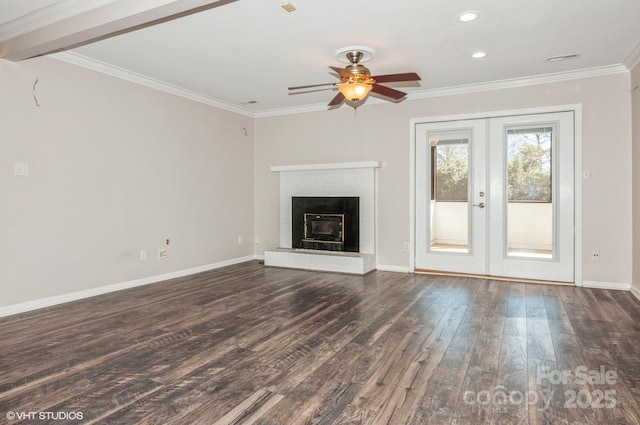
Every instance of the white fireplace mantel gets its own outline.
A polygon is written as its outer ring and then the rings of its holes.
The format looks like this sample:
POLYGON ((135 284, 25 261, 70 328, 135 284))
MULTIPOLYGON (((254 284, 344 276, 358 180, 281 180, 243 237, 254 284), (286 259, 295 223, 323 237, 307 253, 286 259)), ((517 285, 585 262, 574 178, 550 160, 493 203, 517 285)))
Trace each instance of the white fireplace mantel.
POLYGON ((375 186, 376 182, 375 169, 382 167, 380 161, 368 161, 366 162, 355 162, 272 166, 270 170, 280 173, 280 246, 278 250, 265 252, 265 264, 269 265, 364 274, 375 268, 375 254, 376 228, 375 215, 376 211, 375 186), (360 253, 331 253, 324 251, 303 250, 292 248, 291 209, 291 199, 296 196, 355 196, 360 198, 359 237, 360 253))

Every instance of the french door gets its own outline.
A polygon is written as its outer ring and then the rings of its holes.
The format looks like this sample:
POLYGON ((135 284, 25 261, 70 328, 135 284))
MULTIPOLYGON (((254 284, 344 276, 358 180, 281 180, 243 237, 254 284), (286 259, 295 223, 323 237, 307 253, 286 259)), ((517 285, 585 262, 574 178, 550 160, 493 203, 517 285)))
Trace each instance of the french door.
POLYGON ((415 143, 416 204, 415 267, 419 269, 504 277, 569 282, 574 282, 574 119, 573 112, 550 113, 416 124, 415 143))

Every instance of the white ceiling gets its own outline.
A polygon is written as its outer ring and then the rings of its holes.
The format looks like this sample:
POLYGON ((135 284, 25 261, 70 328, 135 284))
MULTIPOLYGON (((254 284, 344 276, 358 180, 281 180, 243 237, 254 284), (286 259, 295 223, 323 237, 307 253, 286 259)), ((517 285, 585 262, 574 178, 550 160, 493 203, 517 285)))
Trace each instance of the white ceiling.
MULTIPOLYGON (((375 57, 365 64, 374 75, 416 71, 422 78, 422 82, 387 84, 410 94, 407 98, 418 97, 444 89, 507 80, 527 81, 542 75, 548 78, 596 73, 619 72, 636 64, 640 58, 640 0, 407 0, 292 0, 298 10, 290 13, 281 8, 281 0, 237 0, 224 5, 73 48, 57 57, 136 81, 255 115, 324 106, 335 94, 328 90, 290 96, 286 87, 338 81, 328 66, 345 66, 335 58, 335 50, 352 45, 364 45, 375 49, 375 57), (468 10, 479 11, 479 19, 468 23, 458 22, 457 15, 468 10), (545 58, 580 52, 578 59, 547 63, 545 58), (484 59, 472 59, 470 55, 479 49, 488 53, 484 59)), ((57 38, 55 22, 79 28, 75 38, 40 47, 39 53, 46 53, 51 46, 64 48, 96 37, 99 33, 81 33, 80 27, 101 27, 95 15, 106 16, 117 6, 120 29, 132 24, 140 24, 132 4, 149 9, 161 3, 181 3, 182 10, 210 2, 179 0, 0 0, 0 57, 15 59, 21 51, 32 52, 16 41, 34 34, 57 38)))

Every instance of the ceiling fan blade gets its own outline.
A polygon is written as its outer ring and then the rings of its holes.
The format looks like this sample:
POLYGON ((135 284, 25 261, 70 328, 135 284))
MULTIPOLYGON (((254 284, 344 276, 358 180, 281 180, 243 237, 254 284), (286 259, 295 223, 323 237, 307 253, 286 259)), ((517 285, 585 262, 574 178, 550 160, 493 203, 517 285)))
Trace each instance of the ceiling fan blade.
POLYGON ((306 94, 320 92, 328 91, 329 90, 333 91, 336 89, 333 87, 324 87, 326 88, 321 88, 309 89, 297 91, 292 91, 287 94, 290 96, 302 95, 306 94))
POLYGON ((344 101, 345 97, 344 96, 341 92, 337 92, 339 93, 330 101, 328 105, 329 107, 334 106, 336 106, 340 104, 344 101))
POLYGON ((346 69, 330 66, 330 68, 340 75, 341 79, 347 79, 353 75, 348 71, 346 69))
POLYGON ((412 72, 410 73, 391 74, 376 76, 371 77, 378 83, 396 82, 413 81, 420 81, 421 79, 417 73, 412 72))
POLYGON ((406 96, 406 93, 397 90, 384 86, 380 85, 376 83, 377 84, 373 84, 371 91, 381 95, 387 97, 391 98, 395 100, 398 100, 406 96))
POLYGON ((320 84, 306 85, 300 86, 288 87, 288 90, 294 90, 310 88, 323 86, 334 85, 336 84, 334 83, 322 83, 320 84))

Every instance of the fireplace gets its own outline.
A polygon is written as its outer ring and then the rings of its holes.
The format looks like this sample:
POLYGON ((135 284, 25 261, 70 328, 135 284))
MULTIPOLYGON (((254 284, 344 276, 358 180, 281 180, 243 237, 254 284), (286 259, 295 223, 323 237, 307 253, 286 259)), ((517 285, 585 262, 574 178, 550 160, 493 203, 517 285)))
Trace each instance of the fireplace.
POLYGON ((383 165, 378 161, 365 162, 271 166, 271 170, 279 173, 280 186, 279 247, 265 251, 265 265, 269 266, 328 271, 363 275, 376 269, 376 196, 376 169, 383 165), (337 240, 342 229, 342 241, 337 240), (306 238, 305 229, 310 225, 306 238), (307 223, 305 226, 305 212, 307 215, 307 223))
POLYGON ((355 252, 359 252, 359 197, 292 197, 292 248, 304 249, 355 252))

